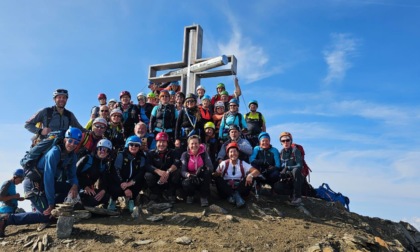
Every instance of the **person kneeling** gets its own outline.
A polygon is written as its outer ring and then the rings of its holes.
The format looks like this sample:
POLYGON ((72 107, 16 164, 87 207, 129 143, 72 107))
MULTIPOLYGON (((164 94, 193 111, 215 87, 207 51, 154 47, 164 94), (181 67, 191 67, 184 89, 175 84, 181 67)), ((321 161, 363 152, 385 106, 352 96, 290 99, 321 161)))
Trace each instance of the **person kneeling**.
POLYGON ((242 197, 248 196, 251 190, 253 182, 254 177, 257 177, 260 173, 257 169, 253 167, 249 164, 242 160, 238 159, 239 155, 239 148, 236 142, 232 142, 226 146, 226 152, 228 155, 229 159, 221 162, 213 175, 216 183, 216 186, 220 196, 223 198, 227 197, 229 202, 236 205, 239 208, 244 206, 245 202, 242 197))

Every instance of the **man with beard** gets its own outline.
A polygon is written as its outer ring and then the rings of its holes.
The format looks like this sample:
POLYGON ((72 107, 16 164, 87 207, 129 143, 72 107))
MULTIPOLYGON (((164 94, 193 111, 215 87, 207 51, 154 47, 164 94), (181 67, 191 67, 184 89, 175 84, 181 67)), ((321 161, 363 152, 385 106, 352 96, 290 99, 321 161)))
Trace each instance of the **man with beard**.
POLYGON ((55 106, 45 108, 40 110, 35 114, 31 118, 25 122, 25 128, 36 135, 35 139, 41 140, 47 137, 50 132, 57 131, 63 131, 67 130, 70 126, 84 130, 83 126, 80 124, 72 112, 64 108, 68 99, 68 91, 64 89, 58 89, 53 92, 53 99, 55 103, 55 106))

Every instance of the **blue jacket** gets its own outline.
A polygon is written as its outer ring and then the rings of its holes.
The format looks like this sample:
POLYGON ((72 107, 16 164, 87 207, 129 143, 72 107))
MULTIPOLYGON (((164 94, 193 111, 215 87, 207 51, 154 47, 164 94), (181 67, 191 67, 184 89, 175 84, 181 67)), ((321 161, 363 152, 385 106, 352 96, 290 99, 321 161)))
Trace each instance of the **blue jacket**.
POLYGON ((277 148, 271 146, 269 149, 263 149, 259 146, 255 146, 253 150, 253 152, 250 158, 250 163, 255 167, 259 169, 263 168, 268 168, 268 166, 274 166, 278 169, 280 169, 281 164, 279 154, 279 152, 277 148))
POLYGON ((37 167, 42 174, 43 172, 44 185, 46 197, 49 205, 55 205, 55 182, 60 180, 64 174, 67 179, 66 182, 72 184, 78 185, 78 181, 76 173, 76 168, 77 158, 76 154, 72 152, 66 155, 62 159, 61 155, 62 153, 59 146, 54 146, 46 153, 42 156, 37 165, 37 167))

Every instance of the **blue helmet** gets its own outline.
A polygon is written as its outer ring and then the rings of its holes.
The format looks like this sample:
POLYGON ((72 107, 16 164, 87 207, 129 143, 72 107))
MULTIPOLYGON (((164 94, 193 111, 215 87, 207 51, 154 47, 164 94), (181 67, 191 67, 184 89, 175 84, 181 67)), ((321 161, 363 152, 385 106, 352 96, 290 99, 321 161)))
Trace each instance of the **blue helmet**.
POLYGON ((179 82, 177 81, 172 81, 169 86, 179 86, 179 82))
POLYGON ((19 177, 23 178, 24 176, 24 170, 20 168, 18 168, 18 170, 17 168, 13 174, 13 176, 18 177, 19 177))
POLYGON ((232 98, 229 102, 229 104, 232 104, 233 103, 239 106, 239 102, 236 98, 232 98))
POLYGON ((204 99, 211 100, 211 97, 208 95, 204 95, 201 99, 202 100, 206 100, 204 99))
POLYGON ((74 139, 78 141, 81 141, 82 137, 82 131, 80 129, 72 127, 71 127, 66 131, 65 136, 65 138, 70 138, 74 139))
POLYGON ((258 101, 256 100, 250 100, 248 104, 248 108, 251 104, 255 104, 258 108, 258 101))
POLYGON ((130 143, 132 143, 141 144, 141 140, 138 136, 134 135, 129 137, 128 137, 125 144, 125 148, 128 148, 130 143))
POLYGON ((258 136, 258 140, 260 141, 264 138, 268 138, 270 141, 270 135, 266 132, 261 132, 258 136))

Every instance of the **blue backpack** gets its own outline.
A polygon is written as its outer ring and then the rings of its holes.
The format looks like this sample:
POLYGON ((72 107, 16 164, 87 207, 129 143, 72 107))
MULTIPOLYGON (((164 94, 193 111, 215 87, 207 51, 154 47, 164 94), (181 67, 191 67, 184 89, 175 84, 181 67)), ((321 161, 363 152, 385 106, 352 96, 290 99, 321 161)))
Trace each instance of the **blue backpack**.
POLYGON ((317 197, 330 202, 339 202, 348 210, 346 211, 350 211, 349 209, 350 199, 347 197, 338 192, 339 193, 334 192, 329 186, 327 183, 323 183, 319 188, 315 189, 316 191, 316 195, 317 197))

